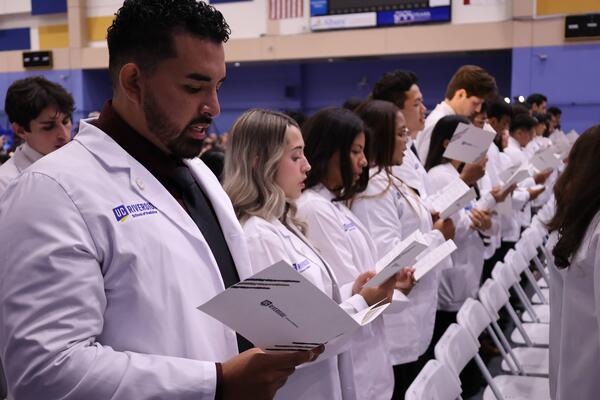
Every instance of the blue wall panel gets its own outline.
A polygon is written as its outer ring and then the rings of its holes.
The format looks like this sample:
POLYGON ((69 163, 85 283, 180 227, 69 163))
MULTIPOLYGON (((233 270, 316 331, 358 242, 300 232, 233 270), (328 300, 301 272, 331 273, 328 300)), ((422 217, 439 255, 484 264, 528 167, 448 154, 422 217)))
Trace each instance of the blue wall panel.
POLYGON ((31 0, 32 15, 40 15, 60 13, 67 13, 67 0, 31 0))
POLYGON ((542 92, 549 98, 549 105, 555 105, 563 110, 562 125, 565 130, 575 129, 580 133, 592 125, 600 122, 600 75, 598 67, 600 63, 600 45, 593 45, 582 44, 578 45, 529 48, 518 48, 513 50, 512 87, 512 96, 527 95, 533 92, 542 92))
POLYGON ((29 27, 25 28, 5 29, 0 30, 0 51, 21 50, 27 50, 31 49, 30 31, 29 27))

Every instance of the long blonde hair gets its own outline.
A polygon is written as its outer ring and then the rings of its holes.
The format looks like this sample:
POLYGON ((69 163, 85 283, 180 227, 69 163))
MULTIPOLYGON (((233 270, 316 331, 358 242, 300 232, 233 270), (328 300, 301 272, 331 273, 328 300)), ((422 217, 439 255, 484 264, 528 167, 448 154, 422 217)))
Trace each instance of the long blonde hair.
POLYGON ((242 114, 235 122, 230 132, 224 167, 224 188, 231 200, 237 217, 242 223, 252 216, 257 216, 269 221, 273 219, 278 219, 285 223, 289 221, 304 233, 305 229, 305 224, 295 218, 296 210, 295 204, 285 197, 283 190, 276 183, 277 164, 283 155, 287 143, 286 132, 290 125, 298 128, 298 124, 291 118, 279 112, 259 109, 251 109, 242 114))

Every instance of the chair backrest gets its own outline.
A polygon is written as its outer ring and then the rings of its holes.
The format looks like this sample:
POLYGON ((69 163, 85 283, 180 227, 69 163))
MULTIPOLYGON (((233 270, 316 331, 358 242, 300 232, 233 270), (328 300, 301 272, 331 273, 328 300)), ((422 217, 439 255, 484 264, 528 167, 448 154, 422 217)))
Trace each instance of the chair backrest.
POLYGON ((435 358, 440 361, 449 366, 453 373, 458 376, 467 363, 474 357, 478 350, 479 343, 473 339, 471 335, 464 328, 454 322, 447 329, 435 346, 434 350, 435 358))
POLYGON ((499 283, 492 279, 487 279, 482 286, 479 291, 478 297, 490 315, 493 320, 497 320, 499 317, 498 311, 508 302, 508 293, 499 283))
POLYGON ((460 382, 447 365, 437 360, 433 359, 428 361, 408 389, 405 395, 405 400, 455 400, 460 396, 461 392, 460 382))
POLYGON ((471 335, 474 340, 478 340, 479 335, 491 324, 491 318, 488 313, 480 302, 471 298, 467 298, 458 312, 456 317, 458 324, 466 329, 471 335))
POLYGON ((525 260, 521 254, 513 249, 510 249, 506 254, 504 260, 504 264, 512 268, 516 275, 518 276, 528 267, 528 263, 525 260))
POLYGON ((493 269, 491 274, 492 278, 502 285, 504 289, 509 290, 509 288, 513 286, 519 280, 513 269, 507 265, 501 262, 497 262, 493 269))
POLYGON ((516 243, 515 248, 516 252, 520 254, 526 260, 530 260, 534 257, 535 253, 535 248, 530 242, 529 235, 522 235, 519 241, 516 243))

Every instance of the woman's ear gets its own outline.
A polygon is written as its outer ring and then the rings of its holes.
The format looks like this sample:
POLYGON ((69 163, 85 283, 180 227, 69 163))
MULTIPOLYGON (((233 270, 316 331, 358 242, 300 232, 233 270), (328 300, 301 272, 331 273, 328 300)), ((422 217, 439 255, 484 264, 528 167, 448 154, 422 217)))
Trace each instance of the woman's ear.
POLYGON ((448 139, 444 139, 442 143, 442 144, 445 150, 445 147, 446 149, 449 144, 450 140, 448 139))

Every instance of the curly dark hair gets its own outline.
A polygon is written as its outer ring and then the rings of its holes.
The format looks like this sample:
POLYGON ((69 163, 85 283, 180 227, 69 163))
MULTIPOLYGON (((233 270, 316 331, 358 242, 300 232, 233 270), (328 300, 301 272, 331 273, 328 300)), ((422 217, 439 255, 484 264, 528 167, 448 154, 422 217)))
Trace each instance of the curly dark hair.
POLYGON ((201 1, 191 0, 125 0, 124 4, 115 15, 116 17, 107 32, 107 38, 109 53, 109 69, 115 87, 120 67, 129 62, 134 62, 145 72, 151 72, 160 61, 176 56, 173 41, 173 34, 177 32, 186 33, 203 38, 209 39, 217 43, 225 43, 229 38, 231 31, 222 14, 212 6, 201 1))

